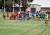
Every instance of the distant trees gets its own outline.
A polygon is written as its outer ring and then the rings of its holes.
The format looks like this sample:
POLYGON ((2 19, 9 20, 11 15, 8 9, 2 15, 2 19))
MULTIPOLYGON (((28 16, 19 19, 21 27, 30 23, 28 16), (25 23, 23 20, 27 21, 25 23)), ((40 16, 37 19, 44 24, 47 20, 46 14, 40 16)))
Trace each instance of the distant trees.
POLYGON ((0 8, 4 7, 3 6, 3 0, 0 0, 0 8))
MULTIPOLYGON (((27 4, 31 2, 35 0, 21 0, 22 2, 22 6, 24 7, 24 11, 29 5, 27 4)), ((18 5, 19 3, 19 7, 21 3, 20 4, 20 0, 16 0, 15 1, 18 5)))
POLYGON ((11 6, 13 5, 13 1, 11 0, 7 0, 5 3, 6 5, 10 7, 11 6))
MULTIPOLYGON (((22 0, 20 1, 20 0, 14 0, 15 4, 14 5, 17 3, 20 6, 20 4, 22 3, 22 6, 24 7, 25 10, 29 6, 28 3, 32 2, 33 0, 22 0), (22 2, 20 3, 20 2, 22 2)), ((5 4, 6 4, 6 6, 9 6, 9 8, 13 5, 13 0, 5 0, 5 4)), ((4 5, 4 0, 0 0, 0 7, 2 7, 4 5)))
POLYGON ((11 12, 11 8, 13 4, 13 1, 12 0, 9 0, 5 1, 6 6, 8 6, 9 10, 7 10, 11 12))

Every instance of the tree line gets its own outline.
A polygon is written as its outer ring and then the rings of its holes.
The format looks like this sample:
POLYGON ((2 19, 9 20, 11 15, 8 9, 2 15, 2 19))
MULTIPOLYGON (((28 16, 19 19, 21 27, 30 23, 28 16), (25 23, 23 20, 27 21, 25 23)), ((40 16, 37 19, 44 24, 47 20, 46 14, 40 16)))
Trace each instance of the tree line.
MULTIPOLYGON (((22 1, 18 0, 14 0, 14 5, 17 4, 20 6, 20 4, 22 4, 23 7, 25 7, 25 10, 29 5, 27 4, 31 2, 35 0, 20 0, 22 1), (20 2, 21 2, 21 3, 20 3, 20 2)), ((9 7, 13 6, 13 0, 5 0, 5 4, 7 4, 5 6, 11 8, 9 7)), ((3 7, 4 7, 4 6, 4 0, 0 0, 0 8, 3 7)))

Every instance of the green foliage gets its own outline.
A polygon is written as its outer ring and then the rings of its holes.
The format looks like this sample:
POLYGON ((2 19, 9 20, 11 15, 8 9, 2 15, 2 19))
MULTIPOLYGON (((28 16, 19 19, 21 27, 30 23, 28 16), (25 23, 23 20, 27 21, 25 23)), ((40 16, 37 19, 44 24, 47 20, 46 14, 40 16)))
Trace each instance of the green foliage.
POLYGON ((0 0, 0 8, 2 8, 4 4, 3 5, 3 0, 0 0))
POLYGON ((0 0, 0 4, 2 1, 3 0, 0 0))
POLYGON ((13 1, 12 0, 8 0, 4 3, 8 6, 12 6, 13 5, 13 1))

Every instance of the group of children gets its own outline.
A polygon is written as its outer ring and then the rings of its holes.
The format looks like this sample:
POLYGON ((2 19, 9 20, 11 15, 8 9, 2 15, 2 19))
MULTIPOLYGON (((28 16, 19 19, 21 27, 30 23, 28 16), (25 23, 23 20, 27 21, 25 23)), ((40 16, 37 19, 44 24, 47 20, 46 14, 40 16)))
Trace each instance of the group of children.
MULTIPOLYGON (((41 20, 46 19, 45 22, 47 26, 48 20, 47 21, 48 17, 50 14, 49 14, 45 12, 39 11, 40 12, 36 11, 38 12, 33 12, 31 17, 31 12, 27 11, 29 12, 19 11, 17 12, 12 13, 14 12, 12 12, 10 16, 10 20, 11 20, 15 19, 13 20, 21 19, 21 22, 23 19, 24 21, 27 16, 27 20, 31 20, 32 16, 34 18, 38 18, 38 20, 41 20)), ((6 13, 4 11, 3 15, 4 21, 6 17, 6 13)), ((7 17, 9 17, 9 13, 7 11, 7 17)))
MULTIPOLYGON (((4 11, 3 16, 4 21, 6 17, 6 13, 4 11)), ((9 13, 7 13, 7 17, 9 17, 9 13)))
MULTIPOLYGON (((28 21, 29 20, 31 19, 31 13, 28 11, 29 12, 19 11, 17 12, 12 13, 14 12, 12 12, 10 16, 10 20, 15 19, 13 20, 21 19, 21 22, 23 19, 24 21, 26 16, 28 21)), ((4 21, 6 17, 6 13, 4 11, 3 15, 4 21)), ((9 13, 7 11, 7 17, 9 17, 9 13)))
POLYGON ((35 12, 34 11, 33 18, 35 17, 39 19, 37 20, 41 20, 40 21, 45 19, 45 23, 47 27, 48 25, 48 19, 50 19, 50 12, 46 11, 48 12, 44 12, 40 11, 38 12, 39 11, 35 12))

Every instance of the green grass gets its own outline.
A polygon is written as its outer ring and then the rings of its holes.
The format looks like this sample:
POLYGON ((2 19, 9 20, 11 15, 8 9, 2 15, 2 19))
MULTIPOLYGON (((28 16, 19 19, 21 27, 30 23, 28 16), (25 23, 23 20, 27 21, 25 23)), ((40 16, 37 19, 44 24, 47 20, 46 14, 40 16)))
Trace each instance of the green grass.
POLYGON ((6 19, 6 20, 3 20, 2 14, 4 14, 0 12, 0 35, 50 35, 50 21, 48 21, 48 26, 45 25, 45 21, 44 20, 42 21, 37 21, 37 19, 27 20, 21 22, 21 20, 7 20, 10 18, 7 19, 7 16, 6 19))

